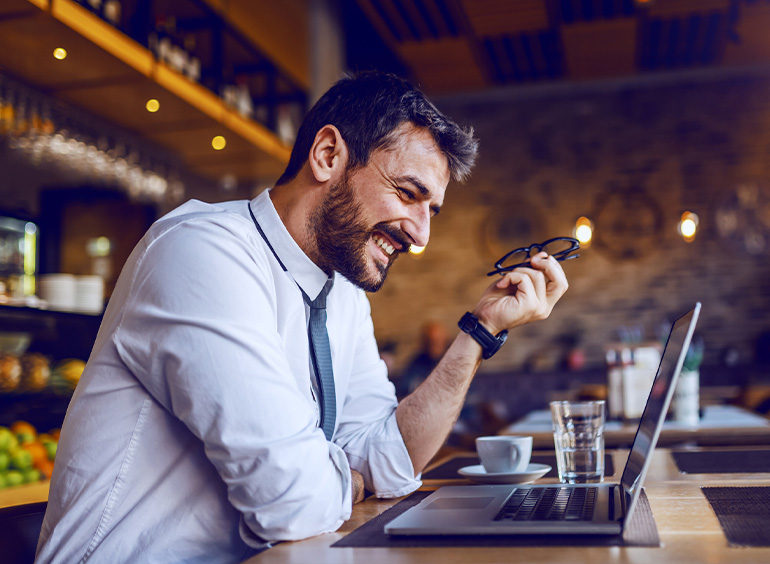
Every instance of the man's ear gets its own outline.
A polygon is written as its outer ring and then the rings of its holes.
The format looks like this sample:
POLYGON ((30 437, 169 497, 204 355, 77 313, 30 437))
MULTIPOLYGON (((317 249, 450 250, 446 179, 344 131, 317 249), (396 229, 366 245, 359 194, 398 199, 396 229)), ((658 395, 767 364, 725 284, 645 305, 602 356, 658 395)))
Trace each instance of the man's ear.
POLYGON ((309 153, 308 161, 312 174, 318 182, 324 183, 343 173, 347 165, 348 157, 348 151, 347 146, 339 131, 335 126, 327 124, 318 131, 309 153))

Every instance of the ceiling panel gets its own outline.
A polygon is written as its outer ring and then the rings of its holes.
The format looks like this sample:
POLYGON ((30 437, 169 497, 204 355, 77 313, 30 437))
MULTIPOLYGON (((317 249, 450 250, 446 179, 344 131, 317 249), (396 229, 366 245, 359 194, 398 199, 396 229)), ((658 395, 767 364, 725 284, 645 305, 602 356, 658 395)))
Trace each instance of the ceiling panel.
POLYGON ((725 63, 739 65, 764 63, 770 60, 770 2, 758 3, 743 6, 741 16, 734 28, 734 32, 726 43, 724 57, 725 63))
POLYGON ((357 0, 357 4, 391 50, 422 84, 424 89, 433 93, 485 88, 500 85, 559 80, 584 80, 665 71, 761 63, 770 64, 770 0, 382 0, 357 0))
POLYGON ((487 82, 481 70, 477 64, 471 47, 465 39, 457 38, 449 38, 440 40, 403 42, 398 47, 398 51, 405 61, 409 61, 414 67, 419 83, 437 89, 446 89, 461 85, 466 89, 476 89, 484 86, 487 82))
POLYGON ((706 13, 716 11, 726 12, 730 6, 730 0, 664 0, 666 1, 649 2, 649 7, 646 8, 651 17, 669 16, 673 16, 697 13, 706 13))
POLYGON ((586 23, 582 22, 562 27, 562 36, 566 57, 566 68, 570 77, 576 79, 589 79, 631 75, 635 70, 636 35, 637 21, 632 18, 624 18, 586 23))
POLYGON ((461 4, 473 32, 476 36, 483 37, 512 34, 524 32, 544 30, 549 26, 548 14, 545 3, 541 0, 519 0, 514 2, 507 0, 462 0, 461 4))

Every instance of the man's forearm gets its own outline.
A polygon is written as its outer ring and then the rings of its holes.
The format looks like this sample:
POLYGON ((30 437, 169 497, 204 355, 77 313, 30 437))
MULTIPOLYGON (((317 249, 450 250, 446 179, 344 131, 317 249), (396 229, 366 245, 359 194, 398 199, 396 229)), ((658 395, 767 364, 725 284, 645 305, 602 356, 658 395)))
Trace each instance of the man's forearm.
POLYGON ((351 469, 351 478, 352 500, 353 504, 363 501, 364 497, 365 485, 363 477, 357 470, 351 469))
MULTIPOLYGON (((480 362, 482 350, 480 345, 468 334, 460 333, 436 368, 416 390, 399 404, 396 414, 399 428, 411 458, 415 474, 421 472, 443 443, 457 420, 471 382, 480 362)), ((542 251, 531 258, 531 268, 520 268, 508 273, 487 288, 473 311, 487 330, 494 335, 503 330, 508 330, 526 323, 547 318, 555 304, 569 287, 559 262, 542 251)))
POLYGON ((398 425, 413 464, 415 475, 419 474, 433 457, 445 441, 460 414, 469 386, 480 363, 481 355, 481 347, 465 333, 461 333, 455 340, 438 365, 423 383, 411 394, 399 403, 396 414, 398 425))

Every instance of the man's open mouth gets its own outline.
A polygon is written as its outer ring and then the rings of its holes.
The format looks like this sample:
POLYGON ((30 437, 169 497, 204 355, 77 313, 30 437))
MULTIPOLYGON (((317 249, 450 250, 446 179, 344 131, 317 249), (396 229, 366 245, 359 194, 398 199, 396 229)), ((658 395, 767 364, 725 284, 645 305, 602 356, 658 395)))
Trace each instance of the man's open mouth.
POLYGON ((394 246, 382 236, 378 233, 374 233, 372 236, 373 240, 377 246, 379 246, 388 256, 392 256, 396 250, 394 246))

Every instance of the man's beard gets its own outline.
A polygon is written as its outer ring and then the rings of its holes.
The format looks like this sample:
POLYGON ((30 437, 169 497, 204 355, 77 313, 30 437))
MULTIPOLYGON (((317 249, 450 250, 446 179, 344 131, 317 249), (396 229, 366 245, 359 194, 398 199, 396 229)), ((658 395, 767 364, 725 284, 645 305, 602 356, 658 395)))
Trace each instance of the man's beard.
POLYGON ((386 224, 378 224, 369 229, 364 222, 361 204, 357 202, 346 171, 341 181, 332 187, 329 193, 310 218, 310 228, 315 238, 318 266, 328 273, 335 271, 341 274, 352 283, 367 292, 376 292, 382 287, 391 264, 395 259, 399 250, 393 253, 386 265, 374 260, 377 271, 376 275, 368 273, 366 250, 367 244, 374 230, 386 233, 407 248, 406 237, 401 231, 386 224))

